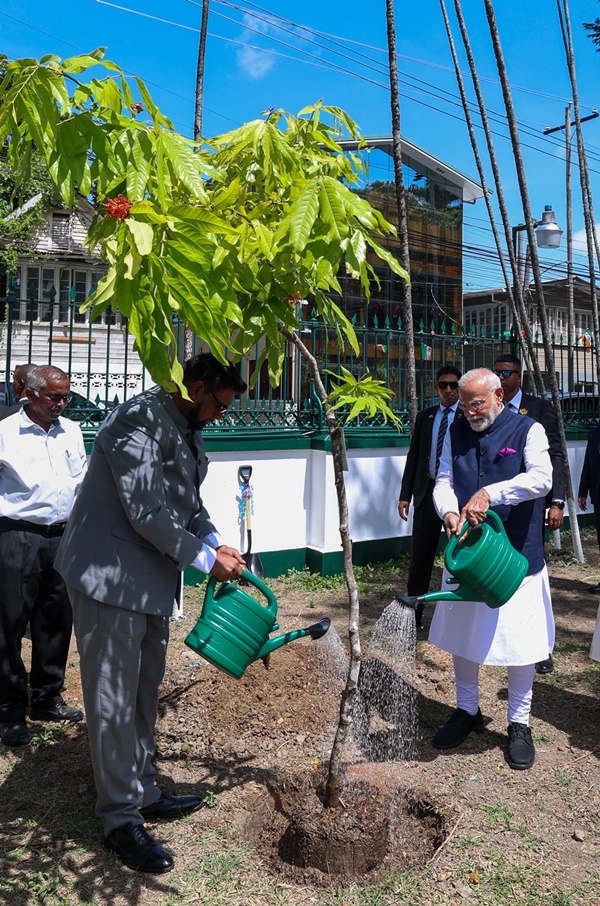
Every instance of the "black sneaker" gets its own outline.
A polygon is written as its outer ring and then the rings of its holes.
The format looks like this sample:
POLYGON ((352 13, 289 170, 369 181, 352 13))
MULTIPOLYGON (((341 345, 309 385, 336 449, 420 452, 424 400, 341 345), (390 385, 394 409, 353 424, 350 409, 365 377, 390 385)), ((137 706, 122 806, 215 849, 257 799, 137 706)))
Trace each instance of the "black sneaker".
POLYGON ((519 723, 509 723, 507 728, 508 734, 508 763, 513 769, 520 770, 524 770, 533 766, 535 759, 535 749, 530 728, 526 725, 519 723))
POLYGON ((552 673, 554 669, 553 659, 551 655, 548 655, 548 658, 535 664, 535 669, 538 674, 545 675, 552 673))
POLYGON ((485 729, 482 715, 479 709, 475 715, 471 715, 463 709, 457 708, 449 720, 436 734, 432 741, 433 746, 443 750, 455 748, 463 742, 473 730, 480 735, 485 729))

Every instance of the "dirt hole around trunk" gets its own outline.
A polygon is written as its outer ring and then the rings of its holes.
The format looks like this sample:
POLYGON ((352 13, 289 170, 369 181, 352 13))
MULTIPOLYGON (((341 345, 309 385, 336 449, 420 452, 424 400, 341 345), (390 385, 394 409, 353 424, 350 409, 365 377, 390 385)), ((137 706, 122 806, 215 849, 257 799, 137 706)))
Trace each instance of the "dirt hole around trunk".
POLYGON ((257 790, 242 832, 255 849, 259 857, 292 882, 328 886, 332 880, 341 883, 375 883, 380 875, 425 865, 431 859, 447 837, 455 820, 454 812, 444 803, 435 803, 426 790, 393 788, 392 774, 374 767, 376 777, 369 777, 374 766, 363 763, 349 767, 341 795, 342 805, 337 809, 324 808, 324 780, 320 773, 294 777, 269 788, 257 790))

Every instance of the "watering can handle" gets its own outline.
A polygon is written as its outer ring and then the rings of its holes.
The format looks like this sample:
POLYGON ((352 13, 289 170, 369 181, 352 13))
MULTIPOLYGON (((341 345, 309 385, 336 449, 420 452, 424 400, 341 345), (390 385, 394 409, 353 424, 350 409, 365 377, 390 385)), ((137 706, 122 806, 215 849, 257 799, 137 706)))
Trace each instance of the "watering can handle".
MULTIPOLYGON (((459 535, 454 535, 448 542, 447 548, 448 556, 453 556, 455 548, 460 542, 464 535, 470 530, 477 527, 466 521, 463 526, 459 535)), ((491 509, 487 511, 486 519, 491 521, 493 527, 497 533, 503 532, 503 526, 502 521, 496 512, 491 509)))
MULTIPOLYGON (((276 617, 277 611, 277 601, 271 589, 259 579, 247 570, 242 570, 241 577, 250 584, 254 586, 263 594, 267 601, 267 609, 276 617)), ((214 597, 218 597, 218 590, 215 595, 215 588, 218 581, 215 577, 211 575, 208 580, 205 597, 204 605, 210 607, 214 597)), ((230 583, 219 583, 225 586, 230 583)))

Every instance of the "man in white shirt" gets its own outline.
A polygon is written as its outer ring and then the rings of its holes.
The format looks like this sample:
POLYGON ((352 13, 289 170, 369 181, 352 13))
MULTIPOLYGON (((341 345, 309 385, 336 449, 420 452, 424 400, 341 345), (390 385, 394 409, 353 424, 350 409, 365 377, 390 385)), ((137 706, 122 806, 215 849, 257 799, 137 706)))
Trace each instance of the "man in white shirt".
POLYGON ((434 493, 435 506, 446 527, 447 535, 459 534, 466 520, 474 526, 484 521, 490 507, 502 518, 510 543, 525 556, 529 565, 528 573, 511 599, 498 609, 490 609, 484 602, 438 601, 431 626, 429 641, 453 655, 458 709, 434 737, 433 745, 443 750, 460 745, 472 731, 480 733, 485 729, 478 701, 478 673, 480 664, 506 666, 508 675, 508 764, 518 770, 533 766, 535 754, 529 723, 535 665, 553 649, 554 627, 547 570, 544 559, 541 530, 544 513, 543 500, 552 484, 552 469, 544 427, 527 416, 515 418, 503 404, 503 391, 498 377, 486 369, 477 369, 466 373, 459 382, 459 404, 466 418, 454 421, 444 446, 434 493))
POLYGON ((0 423, 0 739, 8 746, 26 745, 31 738, 26 721, 28 706, 28 675, 21 656, 21 643, 29 625, 31 641, 31 668, 29 674, 31 697, 30 720, 80 721, 83 715, 82 711, 67 705, 61 696, 72 629, 72 612, 64 582, 53 566, 60 540, 87 467, 83 438, 79 425, 59 416, 69 399, 70 382, 66 373, 53 366, 39 366, 28 375, 26 392, 29 404, 0 423))

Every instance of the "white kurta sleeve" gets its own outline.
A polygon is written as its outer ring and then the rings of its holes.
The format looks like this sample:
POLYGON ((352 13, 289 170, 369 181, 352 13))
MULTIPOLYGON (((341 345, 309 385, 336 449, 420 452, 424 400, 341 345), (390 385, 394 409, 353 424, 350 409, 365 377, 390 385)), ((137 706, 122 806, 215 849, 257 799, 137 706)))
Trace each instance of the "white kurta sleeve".
POLYGON ((527 437, 524 455, 526 471, 518 474, 510 479, 484 486, 490 497, 491 506, 502 504, 515 505, 527 500, 544 497, 552 487, 552 466, 548 450, 548 441, 546 433, 542 425, 536 422, 530 427, 527 437))
MULTIPOLYGON (((541 424, 535 423, 530 427, 527 437, 524 455, 526 471, 518 474, 510 479, 483 486, 490 497, 490 506, 503 505, 515 505, 527 500, 545 496, 552 486, 552 466, 548 450, 548 440, 544 429, 541 424)), ((444 443, 439 470, 433 494, 433 499, 436 510, 441 519, 449 512, 460 513, 459 505, 453 486, 452 462, 450 432, 448 432, 444 443)))

